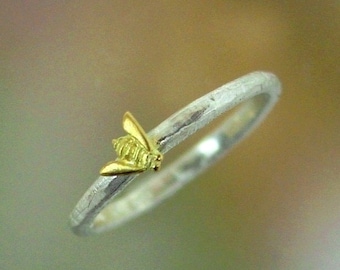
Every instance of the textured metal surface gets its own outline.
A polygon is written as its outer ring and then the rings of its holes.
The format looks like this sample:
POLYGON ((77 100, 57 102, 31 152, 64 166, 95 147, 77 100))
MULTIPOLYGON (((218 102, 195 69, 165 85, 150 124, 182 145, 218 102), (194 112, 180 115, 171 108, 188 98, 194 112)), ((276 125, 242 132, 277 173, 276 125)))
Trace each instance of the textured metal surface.
POLYGON ((159 150, 164 154, 201 128, 223 113, 242 103, 233 115, 227 118, 220 127, 202 140, 197 145, 160 172, 137 180, 139 185, 129 189, 121 196, 114 197, 133 180, 139 175, 128 176, 124 175, 106 177, 100 176, 83 196, 71 214, 70 220, 73 231, 79 235, 86 235, 98 233, 117 226, 130 219, 155 206, 192 179, 226 153, 262 121, 277 101, 280 93, 280 82, 273 74, 262 72, 254 72, 225 85, 196 100, 170 117, 150 132, 149 136, 157 141, 160 146, 159 150))

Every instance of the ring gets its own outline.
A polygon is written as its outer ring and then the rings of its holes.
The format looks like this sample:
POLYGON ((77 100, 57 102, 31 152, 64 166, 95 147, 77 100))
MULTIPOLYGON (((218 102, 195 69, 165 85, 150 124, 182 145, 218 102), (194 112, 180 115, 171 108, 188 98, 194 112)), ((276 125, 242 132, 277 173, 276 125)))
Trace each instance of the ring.
POLYGON ((155 128, 146 134, 135 118, 128 111, 123 117, 123 128, 128 134, 113 141, 113 146, 117 153, 117 159, 106 164, 100 171, 101 175, 86 192, 76 205, 70 216, 70 225, 74 233, 82 236, 100 233, 116 227, 154 207, 170 196, 225 154, 238 142, 249 134, 266 116, 278 100, 281 90, 280 82, 275 75, 265 72, 253 72, 222 86, 198 99, 171 116, 155 128), (158 171, 165 153, 223 113, 237 106, 236 110, 216 129, 168 166, 158 172, 145 173, 149 168, 158 171), (146 174, 143 178, 140 174, 146 174), (138 176, 138 180, 133 180, 138 176))

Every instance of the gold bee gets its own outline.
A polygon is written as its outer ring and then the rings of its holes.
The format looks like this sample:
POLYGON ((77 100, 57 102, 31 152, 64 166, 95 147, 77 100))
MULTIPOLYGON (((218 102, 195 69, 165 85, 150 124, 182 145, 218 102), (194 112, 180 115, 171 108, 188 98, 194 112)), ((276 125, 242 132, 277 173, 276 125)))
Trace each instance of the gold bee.
POLYGON ((148 169, 152 169, 156 171, 160 168, 161 163, 163 159, 163 155, 159 152, 155 143, 151 140, 148 137, 144 130, 130 112, 126 112, 123 117, 123 128, 129 135, 112 140, 113 147, 118 155, 117 159, 108 163, 100 170, 100 174, 104 176, 110 176, 122 174, 127 174, 143 172, 148 169))

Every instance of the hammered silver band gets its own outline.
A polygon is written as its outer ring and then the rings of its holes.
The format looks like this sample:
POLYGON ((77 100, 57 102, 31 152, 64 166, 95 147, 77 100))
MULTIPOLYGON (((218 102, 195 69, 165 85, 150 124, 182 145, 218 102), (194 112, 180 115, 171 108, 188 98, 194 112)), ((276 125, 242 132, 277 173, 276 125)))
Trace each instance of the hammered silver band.
POLYGON ((280 83, 276 76, 270 73, 262 72, 254 72, 222 86, 191 103, 170 117, 148 133, 151 138, 157 141, 160 152, 164 154, 201 128, 223 113, 237 106, 236 111, 231 115, 214 131, 197 143, 194 147, 157 173, 152 172, 143 174, 133 181, 138 175, 100 176, 82 197, 70 215, 70 225, 75 234, 83 236, 100 233, 120 225, 157 205, 175 192, 229 151, 233 146, 247 135, 263 120, 278 100, 280 93, 280 83))

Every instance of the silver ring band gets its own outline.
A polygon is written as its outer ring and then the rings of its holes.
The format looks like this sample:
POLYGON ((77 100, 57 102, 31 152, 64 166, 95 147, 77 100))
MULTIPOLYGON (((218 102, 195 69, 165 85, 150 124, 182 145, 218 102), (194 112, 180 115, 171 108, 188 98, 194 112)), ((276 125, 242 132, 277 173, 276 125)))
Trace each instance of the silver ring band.
POLYGON ((170 165, 155 173, 151 172, 131 183, 139 174, 127 175, 100 176, 82 197, 70 215, 70 224, 73 231, 78 235, 88 235, 100 233, 118 226, 157 205, 215 162, 218 158, 227 153, 229 149, 242 139, 262 121, 278 100, 280 92, 280 83, 276 76, 270 73, 262 72, 254 72, 222 86, 200 98, 190 104, 170 117, 147 134, 158 142, 160 152, 164 154, 198 130, 206 125, 221 114, 240 104, 234 113, 230 116, 214 131, 204 138, 200 142, 170 165))

